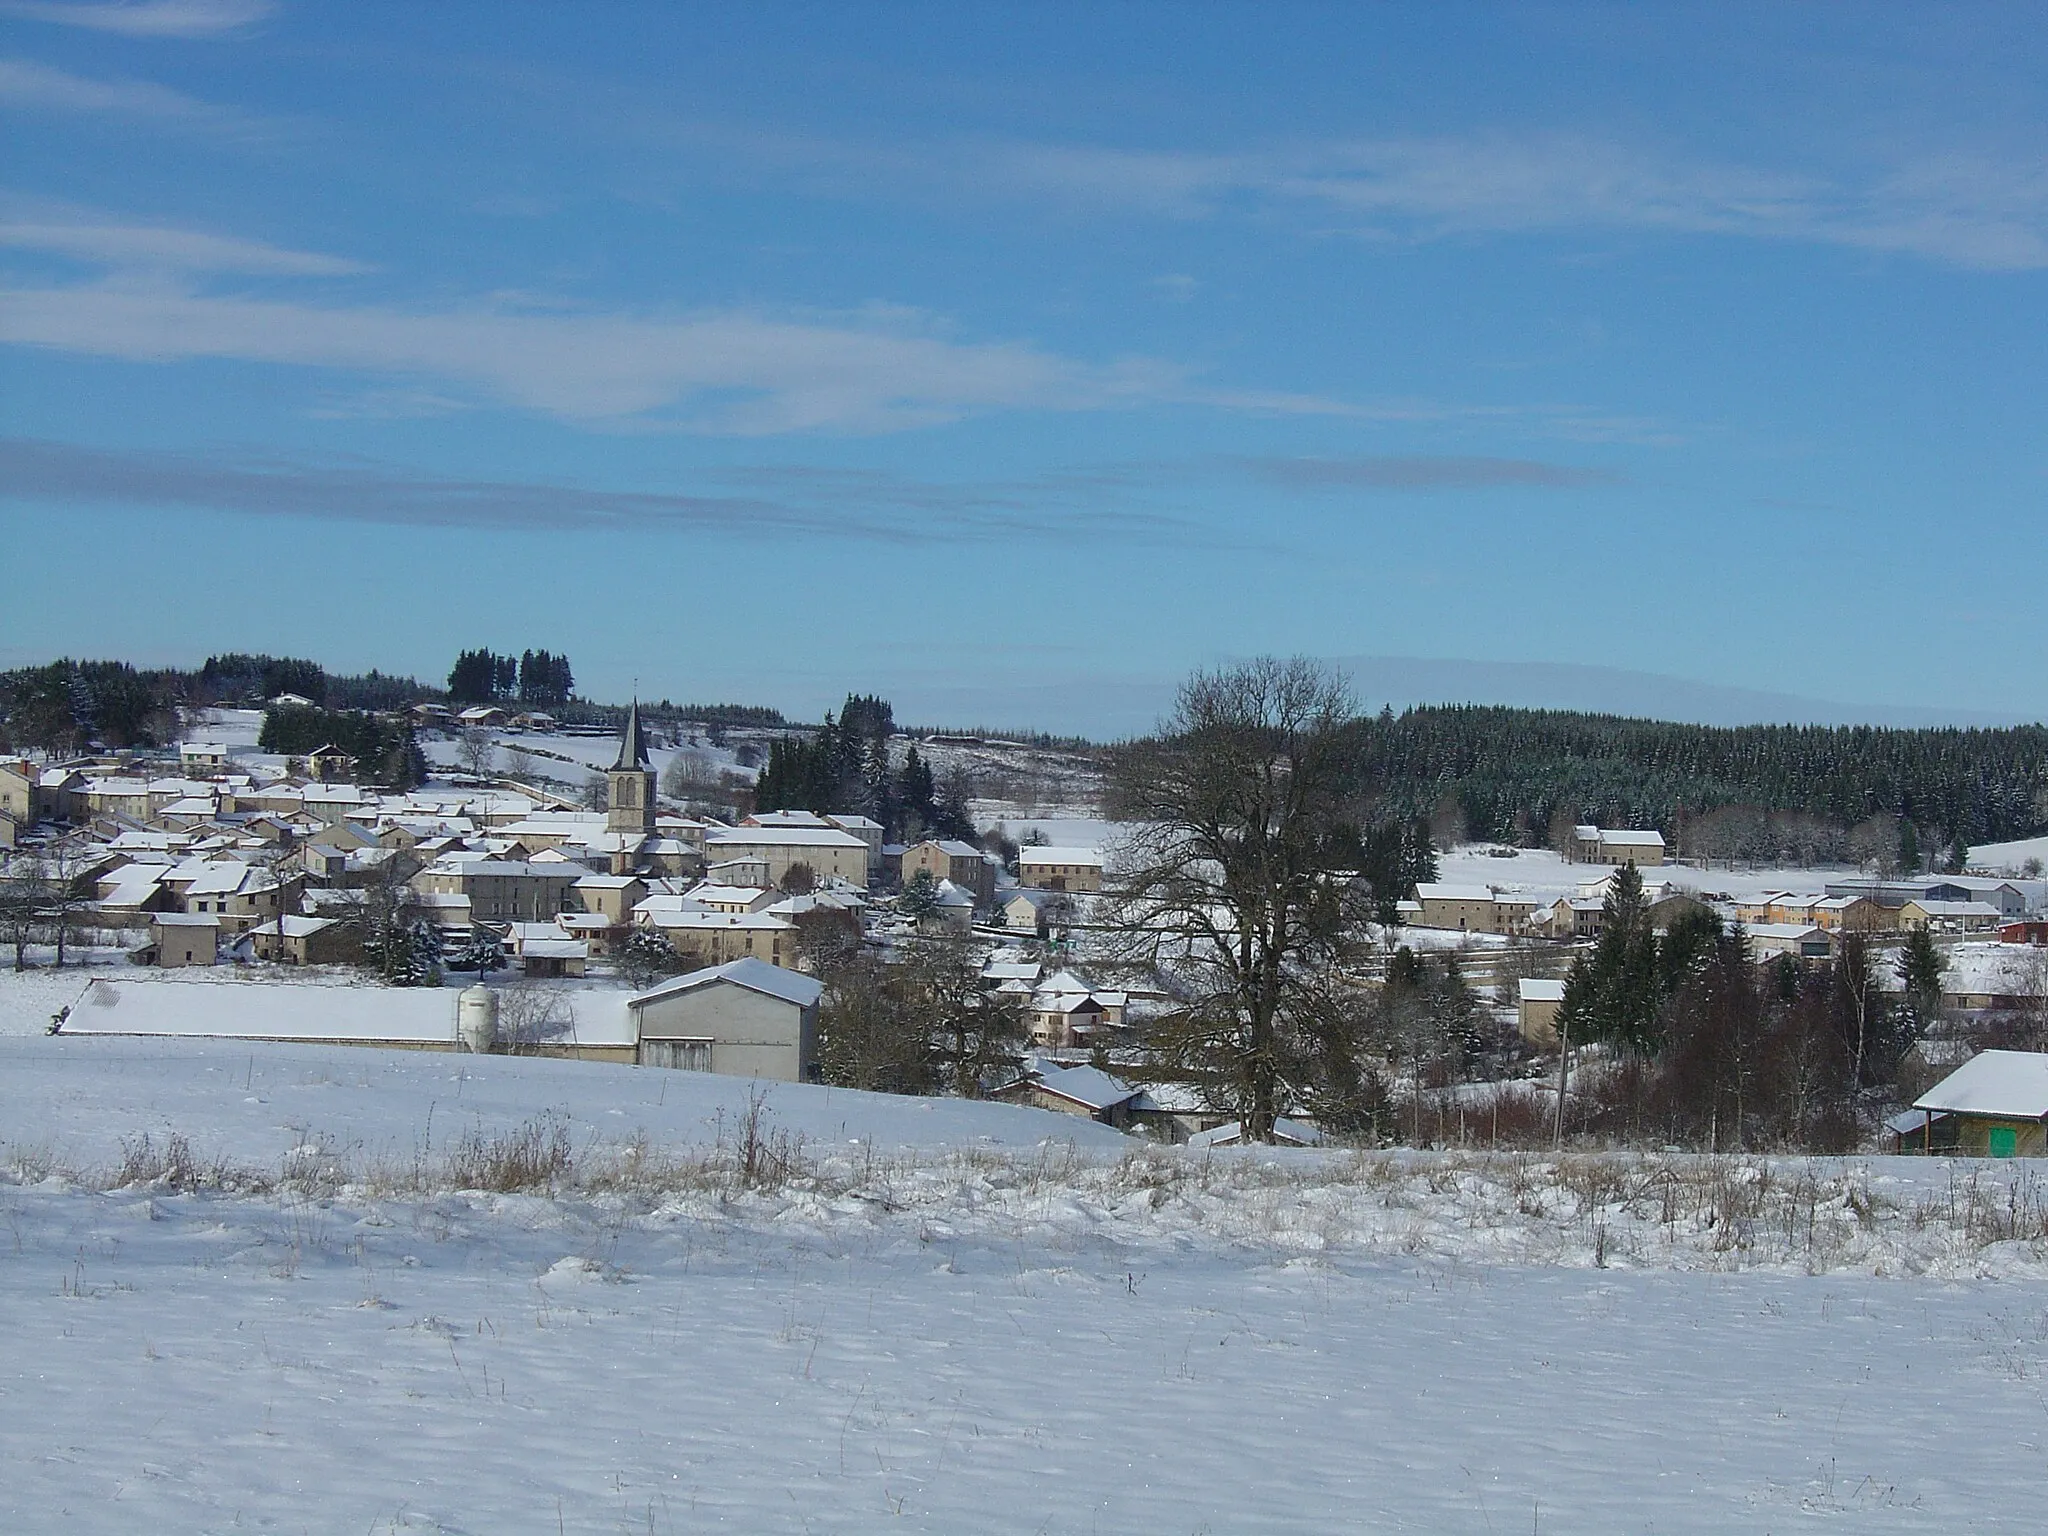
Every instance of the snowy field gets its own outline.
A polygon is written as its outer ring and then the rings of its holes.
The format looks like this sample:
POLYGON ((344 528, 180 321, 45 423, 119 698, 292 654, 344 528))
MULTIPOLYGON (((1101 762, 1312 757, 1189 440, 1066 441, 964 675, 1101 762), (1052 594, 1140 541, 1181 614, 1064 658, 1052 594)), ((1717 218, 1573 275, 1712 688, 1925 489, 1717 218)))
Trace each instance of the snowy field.
POLYGON ((2036 1530, 2048 1434, 2048 1257, 2038 1175, 2020 1165, 1171 1153, 1047 1112, 777 1086, 748 1139, 749 1084, 690 1073, 417 1053, 29 1037, 0 1046, 0 1529, 28 1531, 1218 1531, 1613 1532, 2036 1530), (519 1179, 493 1153, 554 1148, 555 1164, 519 1179))
POLYGON ((2048 836, 2002 843, 1983 845, 1972 849, 1969 863, 1972 868, 2006 876, 2024 876, 2030 864, 2048 866, 2048 836))

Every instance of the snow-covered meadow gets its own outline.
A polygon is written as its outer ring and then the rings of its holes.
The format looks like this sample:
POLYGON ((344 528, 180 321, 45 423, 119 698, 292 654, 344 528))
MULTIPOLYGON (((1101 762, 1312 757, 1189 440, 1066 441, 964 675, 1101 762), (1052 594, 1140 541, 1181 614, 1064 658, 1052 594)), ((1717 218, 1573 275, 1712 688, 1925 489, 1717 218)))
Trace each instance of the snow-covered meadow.
POLYGON ((592 1064, 287 1046, 17 1037, 0 1045, 0 1528, 26 1530, 679 1531, 1792 1530, 1846 1517, 1858 1531, 2033 1529, 2048 1422, 2048 1190, 2024 1164, 1178 1152, 1136 1146, 1102 1127, 1034 1110, 864 1095, 592 1064))

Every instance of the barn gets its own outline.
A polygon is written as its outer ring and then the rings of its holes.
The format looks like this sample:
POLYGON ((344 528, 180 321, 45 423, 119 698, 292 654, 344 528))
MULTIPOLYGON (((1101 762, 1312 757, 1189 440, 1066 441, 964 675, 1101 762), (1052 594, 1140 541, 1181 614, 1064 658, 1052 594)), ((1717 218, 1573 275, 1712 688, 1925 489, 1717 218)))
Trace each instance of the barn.
POLYGON ((718 966, 680 976, 630 1000, 626 1006, 635 1021, 640 1064, 785 1081, 816 1081, 816 1016, 822 985, 817 980, 749 956, 718 966))

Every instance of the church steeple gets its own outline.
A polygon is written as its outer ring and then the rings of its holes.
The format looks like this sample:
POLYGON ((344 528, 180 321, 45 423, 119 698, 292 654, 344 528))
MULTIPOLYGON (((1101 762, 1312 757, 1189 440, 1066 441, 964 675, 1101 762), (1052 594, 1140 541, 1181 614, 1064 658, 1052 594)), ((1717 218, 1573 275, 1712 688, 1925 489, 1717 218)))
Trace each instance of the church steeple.
POLYGON ((652 769, 645 736, 635 698, 623 729, 617 758, 607 773, 608 802, 607 831, 626 835, 651 836, 656 830, 656 776, 652 769))
POLYGON ((632 704, 622 733, 618 756, 612 767, 612 772, 648 767, 649 756, 636 698, 632 704))

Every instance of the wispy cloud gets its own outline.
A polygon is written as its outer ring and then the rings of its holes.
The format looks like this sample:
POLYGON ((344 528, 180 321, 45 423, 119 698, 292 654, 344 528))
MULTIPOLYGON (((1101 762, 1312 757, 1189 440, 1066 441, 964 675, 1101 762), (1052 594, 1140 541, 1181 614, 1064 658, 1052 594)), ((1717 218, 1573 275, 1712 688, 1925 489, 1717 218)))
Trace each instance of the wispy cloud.
POLYGON ((874 305, 852 313, 713 311, 681 314, 592 312, 543 296, 502 295, 460 307, 427 309, 215 291, 219 277, 342 277, 369 269, 348 258, 190 230, 140 224, 76 209, 0 202, 0 246, 57 255, 103 269, 99 281, 0 287, 0 342, 154 363, 220 358, 368 375, 361 403, 330 403, 323 412, 388 415, 406 400, 430 400, 435 413, 466 405, 497 404, 610 426, 757 435, 797 432, 890 433, 1002 410, 1097 411, 1165 403, 1248 412, 1380 418, 1377 409, 1297 394, 1219 389, 1168 363, 1143 358, 1091 361, 1055 354, 1023 341, 960 341, 932 316, 899 306, 874 305))
POLYGON ((276 0, 136 0, 132 3, 66 3, 62 0, 0 0, 0 15, 138 37, 207 37, 238 32, 276 13, 276 0))
POLYGON ((108 505, 183 509, 406 526, 579 533, 681 531, 769 537, 785 534, 907 545, 1047 537, 1188 543, 1205 541, 1204 529, 1177 519, 1063 495, 1051 484, 972 485, 929 482, 882 472, 784 466, 709 474, 706 481, 741 487, 729 493, 696 494, 599 489, 544 482, 455 479, 407 473, 376 466, 237 461, 161 452, 101 449, 33 439, 0 439, 0 497, 67 506, 108 505))
POLYGON ((526 312, 497 306, 428 313, 108 286, 0 289, 0 341, 156 363, 211 358, 437 378, 494 401, 576 420, 642 418, 658 424, 743 435, 804 431, 890 432, 1002 409, 1097 410, 1157 399, 1181 387, 1173 369, 1137 360, 1101 366, 1061 357, 1022 343, 960 343, 904 326, 899 315, 812 320, 733 311, 677 316, 526 312))
POLYGON ((93 79, 37 62, 18 59, 0 59, 0 104, 86 114, 106 114, 165 120, 223 123, 234 117, 228 111, 161 85, 146 81, 93 79))
POLYGON ((1609 487, 1627 483, 1625 477, 1606 469, 1515 458, 1456 456, 1368 456, 1360 457, 1260 457, 1235 461, 1256 479, 1292 489, 1416 491, 1510 488, 1575 489, 1609 487))
POLYGON ((2048 266, 2048 159, 1930 149, 1838 172, 1732 162, 1590 133, 1544 131, 1335 140, 1205 151, 968 139, 914 145, 836 140, 690 124, 669 126, 667 140, 686 152, 720 156, 858 198, 889 188, 1016 196, 1067 203, 1088 211, 1191 220, 1296 209, 1316 232, 1398 243, 1521 233, 1657 231, 1897 252, 1970 269, 2023 270, 2048 266))
POLYGON ((371 270, 365 264, 341 257, 278 247, 270 244, 173 227, 116 222, 85 216, 68 216, 60 211, 16 211, 0 206, 0 247, 42 252, 108 268, 268 276, 347 276, 371 270))
POLYGON ((1580 229, 1653 230, 1835 245, 1907 253, 1968 268, 2025 269, 2048 266, 2048 162, 1927 153, 1861 181, 1654 153, 1594 136, 1538 133, 1342 142, 1231 154, 1140 152, 1096 146, 1004 145, 983 152, 987 172, 1039 194, 1181 218, 1209 218, 1240 204, 1314 206, 1352 233, 1386 239, 1429 240, 1459 235, 1580 229))

